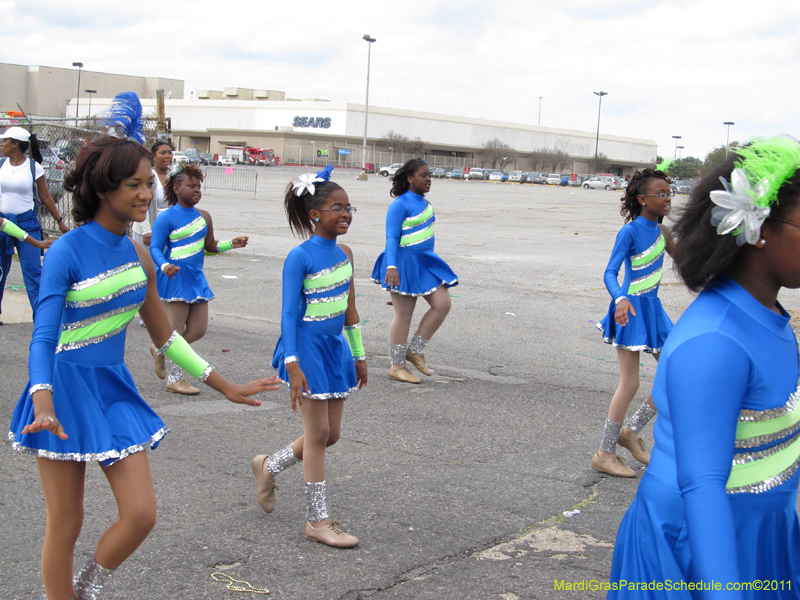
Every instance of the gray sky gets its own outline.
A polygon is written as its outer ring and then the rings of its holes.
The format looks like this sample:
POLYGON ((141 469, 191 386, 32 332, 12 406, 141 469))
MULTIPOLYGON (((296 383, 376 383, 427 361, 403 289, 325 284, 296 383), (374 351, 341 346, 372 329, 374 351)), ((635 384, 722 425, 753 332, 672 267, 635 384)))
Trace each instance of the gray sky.
POLYGON ((703 158, 712 148, 725 144, 725 121, 733 121, 731 140, 784 133, 798 137, 797 80, 800 64, 800 3, 796 0, 675 0, 499 0, 445 2, 440 0, 304 2, 191 0, 116 2, 93 0, 0 0, 0 62, 67 67, 80 60, 87 70, 185 79, 185 92, 236 86, 286 91, 290 97, 364 102, 367 51, 364 33, 378 39, 372 46, 370 104, 531 124, 537 124, 539 99, 542 95, 542 126, 592 131, 597 128, 598 98, 592 91, 608 91, 602 102, 601 132, 655 140, 661 154, 674 155, 675 135, 681 135, 682 155, 703 158))

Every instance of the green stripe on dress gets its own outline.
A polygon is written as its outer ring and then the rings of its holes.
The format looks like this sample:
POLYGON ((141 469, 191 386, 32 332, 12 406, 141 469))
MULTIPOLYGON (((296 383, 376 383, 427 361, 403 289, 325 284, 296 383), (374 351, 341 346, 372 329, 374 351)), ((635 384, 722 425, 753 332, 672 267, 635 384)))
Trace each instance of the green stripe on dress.
POLYGON ((305 290, 310 290, 306 293, 310 293, 319 288, 327 288, 336 287, 348 281, 352 276, 353 272, 351 263, 349 262, 337 268, 333 271, 321 277, 313 278, 308 277, 304 279, 303 286, 305 290))
POLYGON ((344 293, 340 298, 332 302, 324 302, 312 304, 307 304, 304 318, 307 319, 319 320, 340 314, 347 309, 348 299, 348 294, 344 293))
POLYGON ((413 227, 422 223, 429 219, 433 214, 433 208, 429 203, 424 211, 419 214, 415 216, 410 217, 404 220, 402 224, 402 229, 405 229, 413 227))
POLYGON ((125 326, 132 320, 139 307, 138 305, 129 310, 98 321, 86 326, 77 329, 62 331, 59 341, 59 346, 70 344, 81 341, 86 341, 92 338, 104 336, 115 330, 125 326))
POLYGON ((739 488, 747 488, 761 484, 773 487, 767 480, 775 479, 777 486, 781 483, 780 476, 794 466, 800 457, 800 436, 796 435, 793 439, 763 451, 734 456, 734 462, 740 456, 749 461, 742 464, 734 464, 731 469, 730 475, 726 485, 726 490, 735 490, 739 488))
POLYGON ((175 230, 169 234, 169 240, 174 241, 179 240, 190 236, 198 231, 207 225, 206 221, 200 216, 188 224, 175 230))
POLYGON ((400 246, 413 245, 425 241, 433 236, 433 224, 420 231, 412 234, 402 235, 400 242, 400 246))
POLYGON ((660 283, 662 276, 662 270, 661 268, 649 275, 631 282, 627 293, 630 295, 636 295, 652 289, 660 283))
POLYGON ((110 296, 121 289, 130 286, 147 281, 146 275, 141 265, 137 268, 129 269, 123 272, 101 280, 95 284, 80 290, 68 290, 66 294, 66 300, 69 302, 81 302, 110 296))
POLYGON ((666 243, 663 234, 660 234, 654 245, 645 253, 636 256, 631 259, 631 265, 632 269, 642 268, 656 259, 663 253, 666 243))
POLYGON ((205 243, 205 236, 195 242, 187 245, 176 248, 172 248, 170 251, 170 259, 179 260, 195 254, 203 248, 205 243))

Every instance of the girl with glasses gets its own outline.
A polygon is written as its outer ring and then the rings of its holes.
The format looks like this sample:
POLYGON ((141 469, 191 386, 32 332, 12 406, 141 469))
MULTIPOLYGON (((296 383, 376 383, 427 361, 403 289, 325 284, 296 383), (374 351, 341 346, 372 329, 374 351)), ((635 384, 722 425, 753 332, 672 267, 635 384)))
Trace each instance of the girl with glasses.
POLYGON ((360 318, 356 309, 352 252, 348 246, 337 244, 337 237, 348 232, 355 209, 351 206, 346 192, 337 184, 328 180, 333 167, 329 166, 315 175, 308 173, 291 182, 286 189, 285 208, 292 233, 309 239, 289 252, 283 268, 281 331, 272 362, 282 380, 289 383, 292 412, 299 403, 303 421, 303 436, 271 455, 259 455, 253 458, 251 465, 257 481, 259 503, 265 512, 273 512, 275 505, 275 475, 302 460, 307 505, 305 535, 309 540, 343 548, 355 546, 359 540, 345 532, 328 513, 325 471, 325 448, 336 443, 340 435, 344 403, 351 393, 367 384, 366 358, 361 337, 360 318))
POLYGON ((434 374, 425 361, 424 348, 443 323, 452 305, 448 289, 458 284, 458 277, 446 263, 434 252, 434 227, 435 217, 432 205, 425 197, 431 186, 431 172, 423 159, 413 159, 406 162, 393 176, 391 194, 395 199, 388 208, 386 220, 386 247, 374 265, 372 280, 391 293, 394 317, 389 330, 390 360, 389 379, 417 384, 422 381, 407 369, 406 360, 410 361, 418 371, 427 376, 434 374), (408 337, 418 297, 423 297, 430 307, 422 318, 410 343, 408 337))
POLYGON ((667 165, 635 173, 626 187, 620 211, 626 223, 618 234, 604 276, 604 281, 611 298, 608 312, 597 326, 602 331, 604 341, 616 347, 620 371, 620 381, 610 404, 600 448, 591 459, 592 469, 621 477, 635 477, 635 472, 627 466, 616 452, 617 443, 629 450, 636 460, 646 465, 649 461, 649 455, 638 433, 655 414, 650 395, 623 428, 623 422, 631 402, 639 388, 640 351, 652 354, 656 360, 672 327, 672 322, 664 310, 658 297, 664 251, 671 255, 674 245, 669 230, 658 222, 671 211, 670 182, 665 173, 667 165), (619 270, 624 263, 625 270, 622 286, 618 281, 619 270))

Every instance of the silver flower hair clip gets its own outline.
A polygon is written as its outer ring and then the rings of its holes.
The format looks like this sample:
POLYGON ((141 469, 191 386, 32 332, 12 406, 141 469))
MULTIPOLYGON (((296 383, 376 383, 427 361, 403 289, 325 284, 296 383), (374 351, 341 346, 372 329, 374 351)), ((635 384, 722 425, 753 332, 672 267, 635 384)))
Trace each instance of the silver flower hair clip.
POLYGON ((732 172, 730 185, 724 178, 719 177, 726 191, 710 191, 710 198, 716 206, 712 210, 711 225, 716 226, 718 235, 725 235, 738 230, 736 238, 737 245, 742 246, 745 242, 755 246, 760 236, 761 227, 770 213, 770 207, 757 205, 755 200, 762 198, 769 192, 769 181, 763 178, 753 189, 744 169, 736 168, 732 172))
POLYGON ((296 179, 292 180, 293 188, 294 191, 297 196, 301 196, 306 191, 312 195, 315 195, 315 183, 325 182, 326 180, 311 173, 304 173, 296 179))

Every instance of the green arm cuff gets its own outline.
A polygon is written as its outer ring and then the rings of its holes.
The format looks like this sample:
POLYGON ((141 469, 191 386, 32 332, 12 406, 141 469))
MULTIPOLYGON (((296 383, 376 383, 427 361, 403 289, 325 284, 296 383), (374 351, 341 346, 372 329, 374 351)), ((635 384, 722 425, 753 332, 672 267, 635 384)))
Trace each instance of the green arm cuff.
POLYGON ((228 241, 219 241, 217 244, 217 252, 222 253, 230 250, 234 248, 232 240, 228 241))
POLYGON ((362 340, 362 335, 360 327, 362 325, 359 324, 345 327, 345 332, 354 360, 365 360, 366 358, 365 352, 362 340))
POLYGON ((161 355, 165 356, 194 377, 202 381, 205 381, 213 369, 204 359, 194 352, 194 351, 186 340, 176 332, 173 333, 166 344, 158 351, 161 355))
POLYGON ((4 219, 3 225, 0 226, 0 230, 9 235, 19 240, 23 240, 29 235, 24 231, 15 224, 8 220, 9 219, 4 219))

